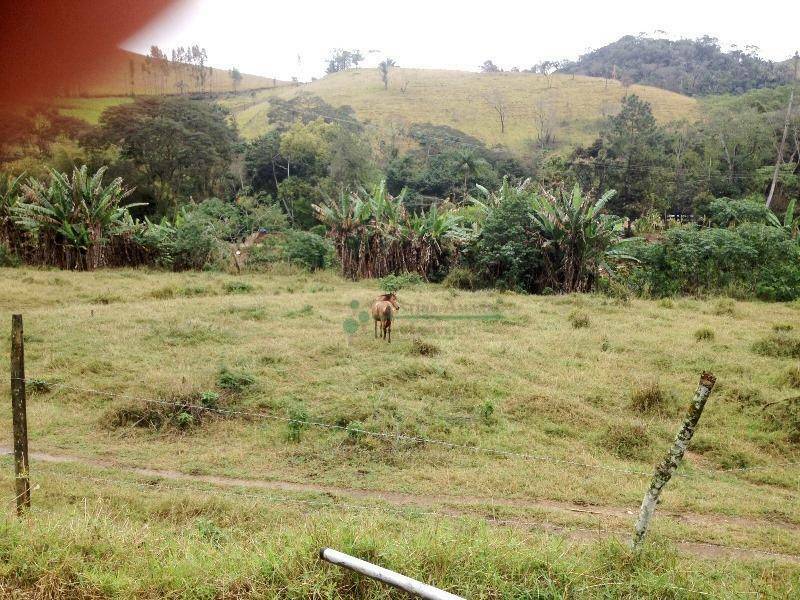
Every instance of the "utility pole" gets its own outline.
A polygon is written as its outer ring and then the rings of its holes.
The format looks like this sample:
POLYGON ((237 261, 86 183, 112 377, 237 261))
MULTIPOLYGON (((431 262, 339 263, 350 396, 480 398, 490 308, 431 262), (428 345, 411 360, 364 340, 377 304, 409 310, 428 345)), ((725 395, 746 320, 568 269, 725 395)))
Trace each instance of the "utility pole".
POLYGON ((776 187, 779 170, 782 160, 791 117, 793 102, 798 75, 798 64, 800 61, 800 55, 796 51, 793 59, 794 65, 793 80, 788 103, 786 113, 782 137, 779 147, 774 170, 769 192, 766 201, 766 207, 769 208, 772 202, 774 193, 776 187))

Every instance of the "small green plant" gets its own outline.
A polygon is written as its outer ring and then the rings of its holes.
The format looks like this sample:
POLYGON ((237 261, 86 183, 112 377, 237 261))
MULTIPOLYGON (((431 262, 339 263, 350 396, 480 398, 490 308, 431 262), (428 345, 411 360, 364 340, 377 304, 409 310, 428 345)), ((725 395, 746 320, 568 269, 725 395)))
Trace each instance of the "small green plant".
POLYGON ((248 373, 242 372, 235 372, 230 370, 226 367, 222 367, 219 372, 217 380, 217 384, 221 388, 235 393, 239 393, 245 390, 246 388, 255 384, 255 377, 248 373))
POLYGON ((694 333, 694 337, 696 341, 710 341, 714 339, 715 335, 714 331, 708 327, 703 327, 698 329, 694 333))
POLYGON ((51 391, 51 387, 48 382, 40 379, 26 379, 26 388, 29 388, 31 391, 39 393, 47 393, 51 391))
POLYGON ((189 412, 181 411, 176 416, 176 423, 180 429, 188 429, 194 422, 194 417, 189 412))
POLYGON ((673 309, 675 305, 673 300, 670 298, 662 298, 658 303, 658 305, 662 308, 669 309, 673 309))
POLYGON ((608 338, 604 337, 601 344, 601 351, 606 352, 610 349, 610 342, 608 338))
POLYGON ((204 540, 216 547, 220 547, 226 538, 224 531, 211 521, 207 519, 203 518, 198 520, 197 525, 197 531, 199 536, 204 540))
POLYGON ((487 400, 481 405, 480 412, 481 420, 487 425, 493 425, 496 421, 496 417, 494 416, 495 410, 495 406, 491 400, 487 400))
POLYGON ((652 382, 633 391, 630 400, 630 404, 631 408, 641 413, 659 412, 663 411, 667 403, 668 398, 666 394, 657 382, 652 382))
POLYGON ((790 323, 777 323, 772 325, 772 330, 776 332, 788 332, 794 329, 793 325, 790 323))
POLYGON ((308 415, 304 407, 300 405, 294 405, 289 410, 289 415, 287 439, 292 442, 300 442, 302 431, 307 427, 308 419, 308 415))
POLYGON ((0 243, 0 267, 18 267, 21 262, 18 256, 9 249, 7 245, 0 243))
POLYGON ((240 294, 252 292, 255 289, 253 285, 243 281, 235 280, 224 283, 223 287, 226 293, 231 294, 240 294))
POLYGON ((200 398, 202 406, 209 409, 215 409, 219 408, 220 394, 216 392, 212 391, 206 391, 201 394, 200 398))
POLYGON ((568 317, 568 319, 571 324, 573 328, 577 329, 584 328, 588 328, 590 325, 590 318, 587 312, 580 311, 572 311, 568 317))
POLYGON ((800 338, 783 333, 774 333, 754 343, 751 349, 757 354, 777 358, 800 358, 800 338))
POLYGON ((360 421, 352 421, 348 424, 346 429, 348 438, 352 443, 358 443, 364 439, 365 433, 364 434, 365 428, 364 424, 360 421))
POLYGON ((118 302, 122 300, 120 296, 106 292, 97 295, 92 298, 91 301, 92 304, 106 305, 118 302))

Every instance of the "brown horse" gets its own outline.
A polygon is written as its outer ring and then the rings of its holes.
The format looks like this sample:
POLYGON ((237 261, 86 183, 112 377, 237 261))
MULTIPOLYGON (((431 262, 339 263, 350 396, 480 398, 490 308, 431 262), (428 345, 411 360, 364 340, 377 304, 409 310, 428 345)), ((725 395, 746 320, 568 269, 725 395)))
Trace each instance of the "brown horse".
POLYGON ((381 325, 381 337, 387 340, 387 344, 391 342, 391 327, 394 311, 399 311, 399 307, 395 293, 389 293, 378 296, 371 305, 371 313, 374 323, 374 334, 376 339, 379 336, 377 330, 379 321, 381 325))

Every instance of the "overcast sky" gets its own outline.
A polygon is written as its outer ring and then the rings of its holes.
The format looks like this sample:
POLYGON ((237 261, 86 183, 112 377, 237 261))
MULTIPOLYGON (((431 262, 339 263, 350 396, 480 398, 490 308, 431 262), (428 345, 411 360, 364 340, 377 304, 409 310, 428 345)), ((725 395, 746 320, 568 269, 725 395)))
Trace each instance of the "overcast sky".
POLYGON ((764 57, 775 60, 789 58, 800 45, 797 33, 800 4, 795 0, 773 0, 762 5, 676 0, 655 3, 644 0, 568 1, 493 0, 482 2, 439 0, 367 1, 251 0, 185 0, 123 46, 128 49, 146 53, 152 43, 168 48, 196 43, 207 48, 211 65, 223 68, 238 67, 242 72, 288 79, 296 75, 301 81, 322 75, 330 48, 359 48, 367 58, 365 66, 373 66, 386 55, 395 59, 400 66, 411 67, 474 70, 487 58, 504 68, 525 68, 546 59, 576 58, 589 49, 600 47, 626 34, 662 32, 663 37, 696 37, 706 34, 719 38, 723 45, 757 46, 764 57))

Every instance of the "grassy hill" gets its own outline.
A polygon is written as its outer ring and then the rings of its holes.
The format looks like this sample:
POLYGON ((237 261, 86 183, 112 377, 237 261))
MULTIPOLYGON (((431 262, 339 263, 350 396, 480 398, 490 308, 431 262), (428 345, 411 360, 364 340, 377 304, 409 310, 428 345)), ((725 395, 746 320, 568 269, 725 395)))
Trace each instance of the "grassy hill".
MULTIPOLYGON (((568 146, 593 140, 606 116, 615 112, 625 91, 618 81, 583 76, 555 75, 548 79, 542 75, 509 72, 486 74, 455 71, 396 68, 391 72, 389 90, 385 90, 376 69, 357 69, 340 72, 301 86, 267 90, 226 99, 222 103, 231 107, 243 136, 251 138, 268 131, 267 114, 269 97, 276 94, 284 98, 303 92, 315 94, 334 106, 350 105, 360 119, 382 127, 426 122, 454 127, 480 139, 490 145, 503 144, 516 151, 524 149, 528 140, 536 138, 539 125, 538 114, 542 113, 552 122, 557 142, 568 146), (492 105, 499 96, 506 106, 506 132, 501 134, 498 115, 492 105)), ((698 103, 691 98, 657 88, 634 85, 629 90, 651 103, 656 118, 661 122, 694 117, 698 114, 698 103)))
MULTIPOLYGON (((157 65, 149 64, 145 56, 120 49, 115 54, 108 56, 106 62, 96 73, 88 74, 84 80, 75 84, 73 88, 64 91, 66 96, 90 97, 143 95, 165 93, 171 94, 179 92, 178 81, 185 81, 184 91, 189 92, 199 91, 198 85, 187 68, 161 68, 157 65)), ((210 68, 204 90, 213 93, 234 91, 234 83, 228 71, 223 69, 210 68)), ((271 78, 242 73, 242 79, 236 87, 238 91, 245 91, 287 85, 287 82, 271 78)))
MULTIPOLYGON (((181 273, 106 270, 89 273, 0 268, 0 321, 7 324, 11 312, 24 312, 29 436, 32 453, 33 511, 25 520, 12 517, 12 459, 0 452, 0 481, 7 518, 0 518, 0 589, 14 597, 117 598, 192 598, 388 598, 387 591, 317 561, 318 548, 328 545, 440 585, 469 598, 690 598, 791 597, 800 584, 797 559, 763 552, 800 554, 800 476, 795 465, 799 448, 765 408, 795 394, 797 360, 756 355, 752 347, 775 327, 798 320, 796 305, 688 299, 614 302, 598 295, 530 296, 492 291, 462 292, 427 283, 402 290, 391 345, 375 340, 368 324, 350 338, 342 331, 354 298, 364 305, 379 289, 375 281, 347 282, 328 271, 311 274, 280 266, 268 274, 181 273), (669 446, 703 369, 719 378, 680 471, 664 491, 643 556, 633 558, 625 546, 653 467, 669 446), (587 327, 576 328, 569 322, 576 310, 589 316, 587 327), (715 339, 698 341, 693 333, 701 326, 714 329, 715 339), (237 412, 217 414, 189 408, 200 404, 237 412), (453 446, 426 443, 396 434, 441 440, 453 446), (297 420, 334 425, 302 427, 297 420)), ((11 446, 10 411, 0 411, 0 450, 11 446)), ((10 362, 6 343, 0 352, 3 366, 10 362)))

